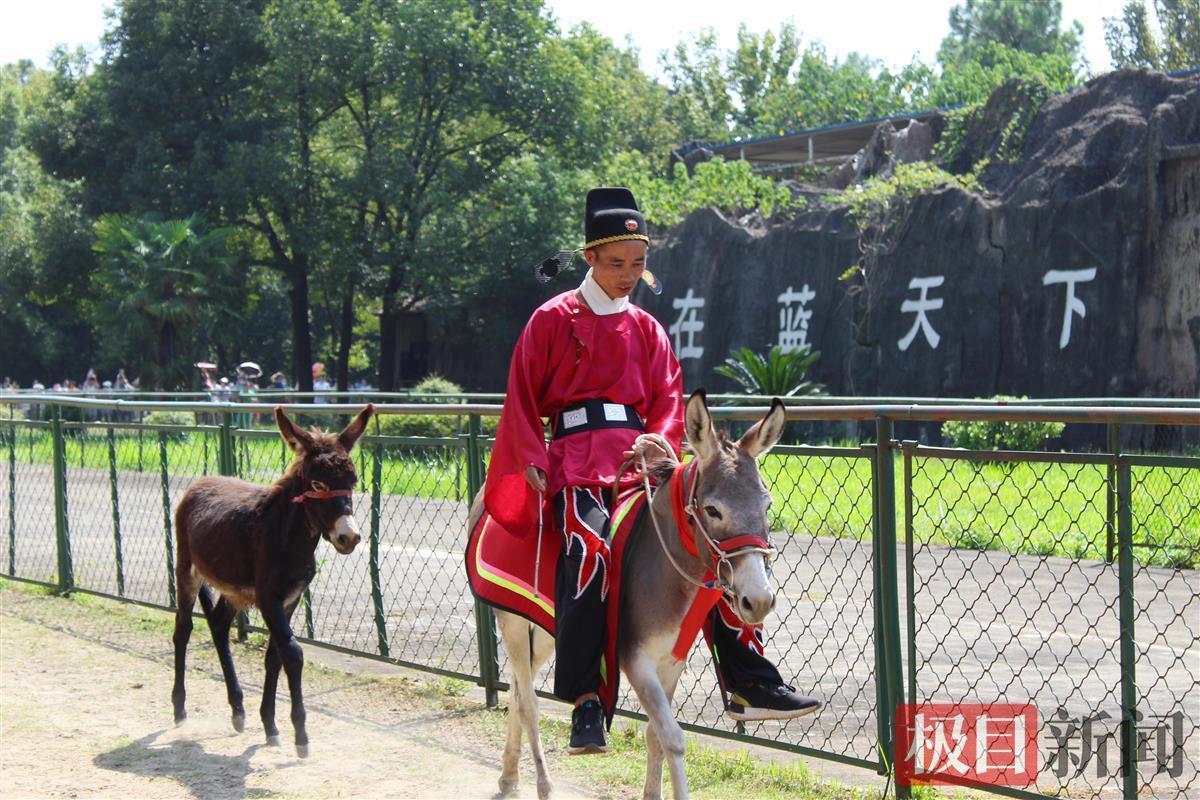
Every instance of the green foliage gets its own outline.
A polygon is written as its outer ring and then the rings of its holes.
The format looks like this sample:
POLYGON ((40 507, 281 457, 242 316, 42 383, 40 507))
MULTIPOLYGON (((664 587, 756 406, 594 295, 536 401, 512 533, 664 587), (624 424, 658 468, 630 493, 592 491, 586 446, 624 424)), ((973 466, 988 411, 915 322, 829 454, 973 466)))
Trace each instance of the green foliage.
POLYGON ((656 177, 647 157, 634 151, 617 154, 602 179, 612 184, 628 186, 634 193, 648 221, 653 224, 666 227, 678 223, 694 210, 706 207, 714 207, 733 215, 756 209, 766 218, 804 207, 804 198, 794 196, 789 189, 769 178, 755 173, 748 162, 716 158, 697 164, 690 178, 683 163, 676 163, 668 177, 656 177))
POLYGON ((849 204, 850 214, 861 230, 880 223, 920 194, 944 186, 951 186, 967 191, 979 191, 978 180, 973 175, 955 176, 928 162, 914 162, 897 165, 891 176, 878 176, 870 179, 863 185, 850 187, 839 193, 830 196, 831 201, 849 204))
MULTIPOLYGON (((1061 435, 1065 425, 1059 422, 1003 422, 982 420, 978 421, 949 421, 942 424, 942 435, 956 447, 977 450, 1037 450, 1048 440, 1061 435)), ((993 400, 1027 399, 997 395, 993 400)))
POLYGON ((225 250, 230 228, 201 232, 196 218, 160 222, 123 215, 105 215, 96 224, 96 241, 93 247, 102 265, 94 278, 101 301, 96 304, 96 320, 120 336, 126 354, 135 372, 142 374, 144 383, 170 389, 183 384, 190 374, 193 356, 203 355, 194 350, 193 330, 209 317, 215 325, 227 318, 229 301, 233 298, 230 280, 233 260, 225 250), (143 355, 148 351, 157 355, 157 359, 143 355))
POLYGON ((1167 71, 1200 68, 1200 3, 1195 0, 1154 0, 1155 16, 1158 22, 1158 33, 1151 24, 1145 0, 1130 0, 1123 5, 1121 17, 1107 17, 1103 19, 1105 41, 1114 65, 1118 67, 1147 67, 1167 71))
MULTIPOLYGON (((148 425, 165 425, 192 428, 197 424, 195 416, 192 412, 174 411, 168 410, 164 411, 154 411, 147 414, 142 418, 141 422, 148 425)), ((188 438, 190 432, 181 430, 166 433, 167 441, 181 442, 188 438)))
MULTIPOLYGON (((458 435, 465 429, 464 418, 456 416, 424 414, 420 415, 400 415, 388 414, 379 416, 381 434, 389 436, 404 436, 445 437, 458 435)), ((445 399, 431 396, 413 398, 413 403, 429 403, 458 402, 463 391, 461 386, 437 374, 429 374, 412 388, 412 392, 417 395, 446 395, 445 399)))
POLYGON ((1021 153, 1025 135, 1044 102, 1051 96, 1052 90, 1042 81, 1013 78, 987 100, 947 112, 945 128, 934 149, 935 160, 952 171, 978 174, 987 165, 980 163, 983 158, 994 158, 1000 162, 1012 162, 1018 159, 1021 153))
MULTIPOLYGON (((462 386, 436 373, 431 373, 416 384, 411 390, 414 395, 453 395, 456 401, 464 390, 462 386)), ((447 400, 436 398, 414 397, 413 401, 431 403, 447 402, 447 400)))
POLYGON ((820 358, 820 351, 812 351, 810 344, 787 353, 777 344, 764 357, 745 347, 734 350, 721 366, 714 368, 714 372, 735 381, 746 394, 768 396, 795 396, 818 395, 823 393, 823 385, 805 380, 806 371, 820 358))
POLYGON ((1009 0, 967 0, 951 9, 949 16, 950 34, 943 40, 938 56, 940 62, 946 66, 974 62, 991 67, 992 44, 998 44, 1006 48, 1033 54, 1061 53, 1073 59, 1080 59, 1082 27, 1076 21, 1068 30, 1062 30, 1062 0, 1041 0, 1037 2, 1013 2, 1009 0))

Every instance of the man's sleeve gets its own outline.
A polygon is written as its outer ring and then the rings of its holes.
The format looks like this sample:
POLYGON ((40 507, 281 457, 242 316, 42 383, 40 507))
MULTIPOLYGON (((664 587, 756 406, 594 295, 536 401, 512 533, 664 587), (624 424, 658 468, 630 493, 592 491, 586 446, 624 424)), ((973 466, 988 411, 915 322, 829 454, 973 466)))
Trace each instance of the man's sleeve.
POLYGON ((548 459, 538 402, 543 390, 549 359, 549 320, 535 314, 523 331, 512 355, 504 405, 485 485, 485 505, 488 512, 497 522, 514 534, 521 535, 533 525, 537 517, 537 504, 540 499, 525 478, 525 469, 531 465, 548 472, 548 459))
POLYGON ((684 433, 684 410, 682 376, 681 366, 672 348, 669 337, 657 321, 652 321, 651 334, 654 345, 651 349, 650 382, 651 408, 645 421, 647 432, 660 434, 672 445, 678 457, 684 433))

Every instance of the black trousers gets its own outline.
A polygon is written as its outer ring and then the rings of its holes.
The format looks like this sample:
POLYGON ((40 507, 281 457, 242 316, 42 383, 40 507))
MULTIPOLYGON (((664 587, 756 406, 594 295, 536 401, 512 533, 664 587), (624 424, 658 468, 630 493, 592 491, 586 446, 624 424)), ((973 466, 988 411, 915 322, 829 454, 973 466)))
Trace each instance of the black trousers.
MULTIPOLYGON (((609 590, 610 493, 599 488, 567 486, 554 499, 555 519, 564 538, 556 579, 556 651, 554 695, 570 703, 583 695, 598 691, 606 622, 605 611, 609 590)), ((711 646, 718 679, 723 690, 732 691, 752 681, 760 680, 770 684, 781 684, 782 680, 776 668, 763 654, 763 625, 746 626, 723 598, 712 611, 705 625, 711 646)))

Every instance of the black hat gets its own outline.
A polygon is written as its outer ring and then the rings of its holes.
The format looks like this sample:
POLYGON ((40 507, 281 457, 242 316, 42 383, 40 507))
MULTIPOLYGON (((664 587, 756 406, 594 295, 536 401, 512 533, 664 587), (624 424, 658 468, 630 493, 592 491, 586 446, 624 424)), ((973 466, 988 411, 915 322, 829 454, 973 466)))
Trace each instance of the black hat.
POLYGON ((632 192, 626 188, 597 188, 589 191, 586 202, 585 239, 584 250, 607 243, 626 240, 650 241, 645 220, 639 210, 632 192))
MULTIPOLYGON (((577 250, 563 250, 545 259, 535 267, 535 275, 540 282, 545 283, 570 266, 574 259, 576 252, 616 241, 635 240, 650 242, 646 223, 630 190, 625 187, 591 189, 587 195, 585 223, 585 244, 577 250)), ((662 288, 652 272, 646 269, 641 277, 654 294, 661 294, 662 288)))

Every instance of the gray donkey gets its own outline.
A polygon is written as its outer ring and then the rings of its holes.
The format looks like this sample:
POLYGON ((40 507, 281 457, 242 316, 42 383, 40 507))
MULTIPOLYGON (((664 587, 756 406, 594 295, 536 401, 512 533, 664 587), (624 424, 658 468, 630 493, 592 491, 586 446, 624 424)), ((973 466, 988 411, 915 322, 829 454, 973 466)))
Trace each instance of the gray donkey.
MULTIPOLYGON (((672 697, 685 663, 671 655, 685 615, 697 593, 697 587, 711 561, 700 562, 681 543, 670 496, 664 485, 630 536, 623 563, 619 639, 620 666, 648 716, 647 741, 648 755, 644 799, 662 798, 662 762, 667 759, 675 800, 688 797, 684 763, 685 738, 672 710, 672 697)), ((784 430, 784 405, 776 398, 768 414, 735 443, 715 432, 702 390, 690 396, 686 409, 686 434, 700 471, 689 504, 704 520, 685 535, 694 536, 701 553, 722 561, 718 571, 739 613, 747 623, 759 624, 774 607, 775 595, 769 579, 763 547, 743 546, 723 551, 721 540, 758 538, 764 546, 768 531, 767 511, 771 501, 755 460, 775 445, 784 430)), ((553 652, 553 639, 546 631, 517 615, 499 610, 496 615, 512 668, 511 697, 499 787, 503 795, 516 788, 522 733, 528 738, 537 774, 538 797, 546 800, 552 789, 539 734, 539 712, 533 677, 553 652)), ((481 498, 476 499, 469 519, 472 530, 482 511, 481 498)), ((670 473, 673 464, 657 464, 653 470, 660 477, 670 473)))

